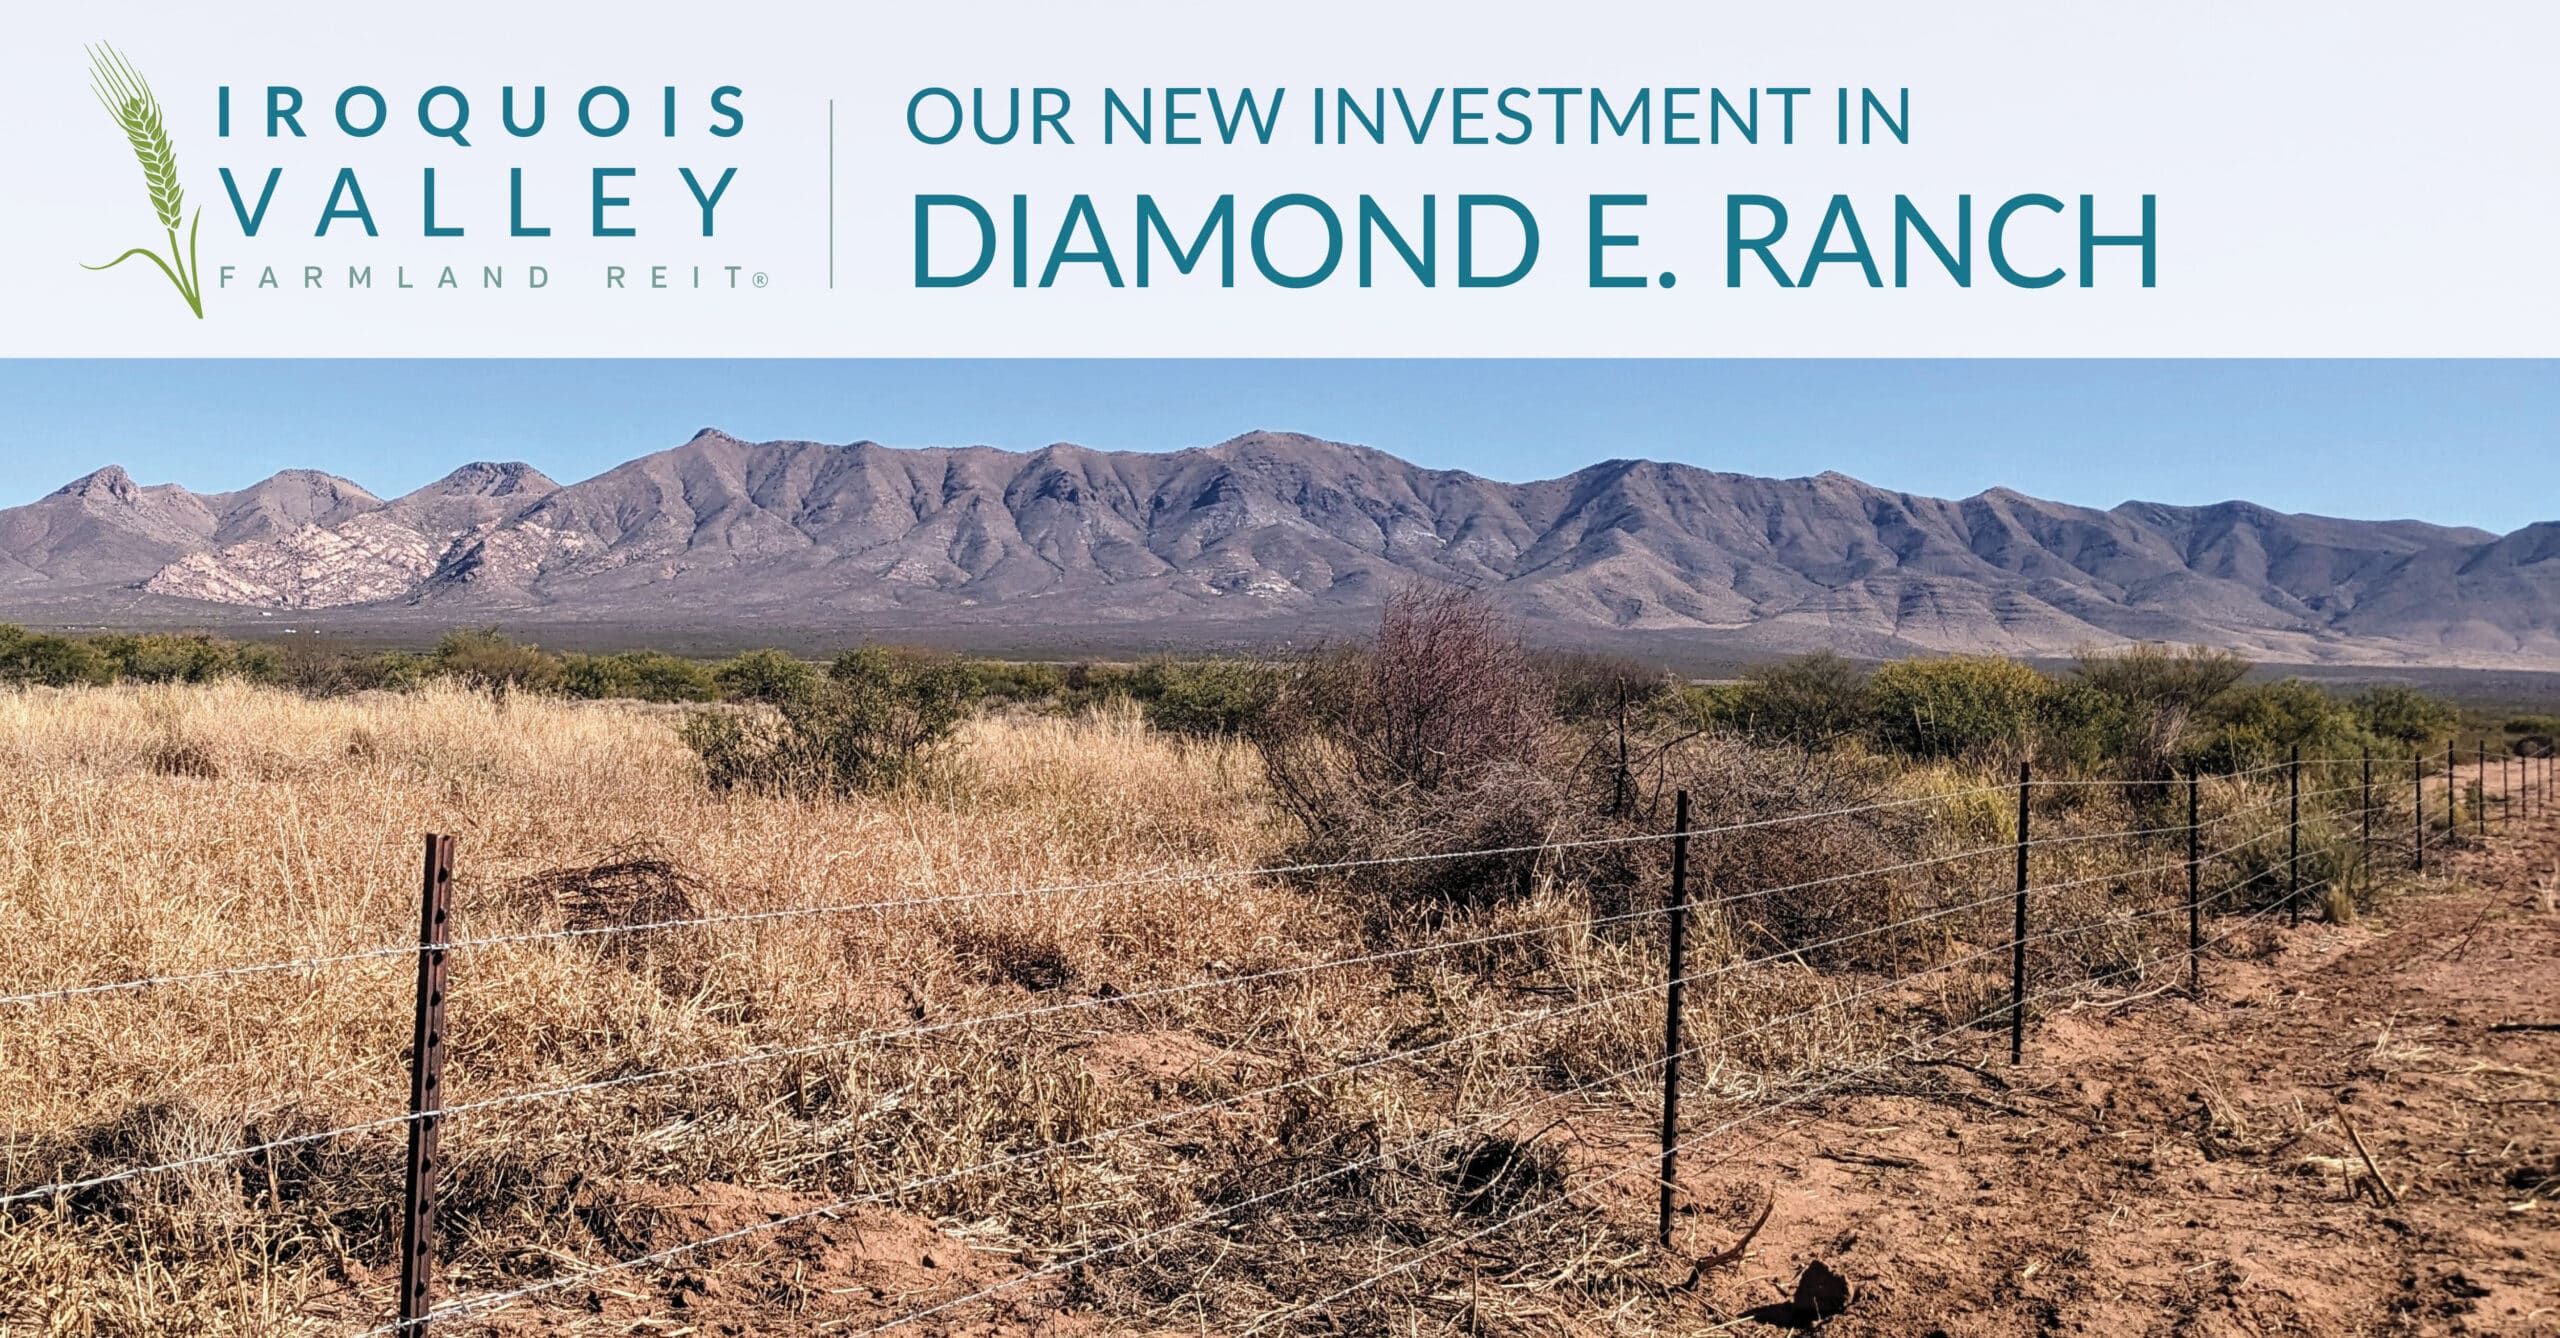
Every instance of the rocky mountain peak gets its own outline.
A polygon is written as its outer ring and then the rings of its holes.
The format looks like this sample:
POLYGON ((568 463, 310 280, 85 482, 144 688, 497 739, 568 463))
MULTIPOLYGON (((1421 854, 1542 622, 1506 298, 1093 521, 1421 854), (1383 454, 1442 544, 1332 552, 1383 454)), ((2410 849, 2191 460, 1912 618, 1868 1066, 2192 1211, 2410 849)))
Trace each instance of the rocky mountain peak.
POLYGON ((522 462, 477 461, 462 466, 410 496, 458 496, 495 498, 536 495, 556 489, 559 485, 532 465, 522 462))
POLYGON ((57 490, 56 495, 130 503, 137 498, 140 489, 127 470, 118 465, 108 465, 72 481, 57 490))

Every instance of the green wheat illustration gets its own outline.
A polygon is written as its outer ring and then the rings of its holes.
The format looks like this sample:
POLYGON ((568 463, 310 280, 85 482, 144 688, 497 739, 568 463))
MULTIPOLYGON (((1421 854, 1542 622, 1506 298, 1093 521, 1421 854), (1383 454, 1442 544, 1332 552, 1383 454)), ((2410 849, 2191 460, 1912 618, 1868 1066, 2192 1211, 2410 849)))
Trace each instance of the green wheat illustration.
POLYGON ((127 137, 143 169, 156 217, 167 233, 169 253, 166 259, 148 247, 135 247, 103 265, 83 265, 90 270, 110 269, 138 255, 153 262, 170 279, 198 319, 202 319, 201 271, 195 252, 201 209, 187 223, 187 242, 182 252, 177 236, 183 215, 183 187, 178 179, 173 146, 158 102, 148 82, 110 44, 90 49, 94 91, 127 137))

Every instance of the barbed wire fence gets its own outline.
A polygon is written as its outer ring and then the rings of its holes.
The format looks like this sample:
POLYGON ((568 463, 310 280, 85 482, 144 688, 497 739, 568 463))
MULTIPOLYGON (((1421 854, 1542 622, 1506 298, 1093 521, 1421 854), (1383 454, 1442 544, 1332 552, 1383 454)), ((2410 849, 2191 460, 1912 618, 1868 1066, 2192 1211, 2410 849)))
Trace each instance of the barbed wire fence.
POLYGON ((2061 982, 2031 980, 2036 950, 2081 935, 2184 916, 2187 993, 2202 999, 2206 953, 2280 914, 2298 924, 2305 902, 2338 886, 2338 872, 2305 882, 2305 819, 2334 839, 2352 839, 2357 856, 2345 874, 2369 877, 2386 857, 2424 875, 2430 854, 2504 826, 2548 810, 2554 774, 2550 755, 2505 755, 2493 773, 2483 744, 2467 784, 2451 744, 2442 758, 2300 757, 2208 777, 2193 769, 2171 781, 2039 777, 2022 765, 2017 781, 1691 828, 1687 792, 1677 794, 1673 823, 1661 831, 1510 846, 959 891, 872 901, 837 902, 473 937, 449 934, 457 853, 452 836, 426 837, 416 943, 0 993, 0 1007, 36 1011, 117 996, 407 958, 417 965, 408 1108, 405 1113, 0 1191, 0 1212, 56 1210, 106 1187, 270 1156, 295 1148, 399 1130, 408 1142, 397 1246, 402 1275, 393 1315, 363 1335, 412 1335, 806 1223, 1182 1124, 1389 1066, 1649 998, 1664 1002, 1660 1053, 1320 1168, 1278 1187, 1195 1211, 849 1333, 882 1333, 998 1297, 1301 1194, 1318 1185, 1656 1078, 1660 1083, 1659 1140, 1642 1155, 1446 1240, 1411 1248, 1349 1287, 1252 1318, 1242 1333, 1259 1333, 1649 1171, 1659 1195, 1658 1241, 1669 1244, 1683 1156, 1776 1113, 1818 1100, 1967 1033, 2005 1025, 2011 1063, 2021 1062, 2032 1013, 2162 965, 2158 954, 2061 982), (1547 923, 908 1026, 881 1028, 573 1082, 446 1101, 441 1066, 452 957, 524 944, 914 912, 1162 885, 1357 873, 1395 865, 1652 845, 1670 846, 1668 889, 1661 903, 1588 918, 1586 932, 1663 922, 1663 977, 1235 1092, 619 1259, 580 1264, 521 1285, 435 1300, 437 1195, 444 1127, 465 1116, 955 1033, 1109 1011, 1517 942, 1555 932, 1547 923), (1927 1034, 1888 1045, 1875 1058, 1697 1128, 1680 1114, 1685 1070, 1748 1039, 2006 958, 2010 969, 2006 996, 1927 1034), (2014 793, 2015 835, 1994 844, 1691 899, 1688 852, 1695 841, 2014 793), (2007 938, 1699 1042, 1684 1039, 1685 992, 1710 981, 2005 906, 2013 911, 2007 938), (1935 869, 1998 856, 2014 857, 2011 886, 1851 931, 1691 969, 1683 949, 1692 917, 1852 881, 1935 869), (2185 819, 2103 831, 2037 835, 2032 798, 2038 791, 2137 787, 2183 794, 2185 819), (2065 891, 2184 873, 2183 898, 2040 929, 2035 911, 2065 891), (2033 878, 2033 853, 2111 841, 2184 843, 2175 857, 2068 878, 2033 878), (2203 814, 2204 781, 2276 781, 2283 793, 2203 814), (2236 841, 2219 841, 2230 825, 2281 809, 2283 819, 2236 841), (2257 848, 2282 838, 2282 856, 2257 848))

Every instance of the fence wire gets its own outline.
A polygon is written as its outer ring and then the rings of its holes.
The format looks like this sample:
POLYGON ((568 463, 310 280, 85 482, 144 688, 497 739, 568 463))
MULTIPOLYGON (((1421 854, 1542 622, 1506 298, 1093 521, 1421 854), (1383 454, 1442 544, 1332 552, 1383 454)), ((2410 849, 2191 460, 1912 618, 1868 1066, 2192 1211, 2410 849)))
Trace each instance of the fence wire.
MULTIPOLYGON (((439 1121, 519 1105, 684 1078, 976 1028, 1139 1004, 1210 990, 1240 988, 1332 970, 1388 963, 1443 952, 1627 923, 1667 915, 1669 906, 1656 906, 1567 925, 1545 925, 1159 987, 999 1013, 872 1032, 573 1083, 516 1091, 442 1106, 430 1114, 439 1121)), ((50 1183, 0 1195, 0 1207, 76 1194, 147 1176, 177 1173, 364 1134, 403 1128, 429 1115, 403 1113, 77 1179, 50 1183)), ((1685 984, 1833 948, 2011 901, 2015 894, 2005 891, 1973 901, 1940 907, 1915 916, 1715 968, 1681 980, 1685 984)), ((1882 866, 1689 903, 1688 911, 1711 910, 1788 892, 2016 851, 2017 841, 1932 858, 1882 866)), ((2030 887, 2030 895, 2178 870, 2186 865, 2183 857, 2138 869, 2112 871, 2030 887)), ((1659 992, 1667 986, 1655 983, 1576 1006, 1576 1011, 1659 992)), ((2198 857, 2209 864, 2266 840, 2272 831, 2198 857)), ((2051 838, 2058 845, 2076 838, 2051 838)))
MULTIPOLYGON (((660 934, 672 931, 937 908, 1145 887, 1287 877, 1434 862, 1653 844, 1686 837, 1705 838, 1990 795, 2016 793, 2016 781, 1672 832, 1668 830, 1530 844, 1225 869, 1206 869, 922 896, 769 908, 627 923, 467 937, 430 945, 398 944, 0 994, 0 1007, 34 1005, 296 972, 310 972, 375 961, 410 958, 426 948, 458 953, 537 943, 660 934)), ((2156 787, 2182 781, 2054 780, 2030 785, 2119 788, 2156 787)), ((2184 832, 2182 825, 2054 839, 2058 841, 2121 838, 2184 832)), ((2238 808, 2204 821, 2208 825, 2284 803, 2282 797, 2238 808)), ((2287 764, 2211 776, 2222 780, 2263 775, 2287 764)), ((2306 792, 2303 798, 2352 792, 2357 786, 2306 792)))
MULTIPOLYGON (((1666 991, 1668 981, 1616 992, 1572 1005, 1542 1011, 1511 1023, 1291 1080, 988 1162, 844 1199, 837 1202, 506 1291, 449 1302, 430 1318, 456 1318, 484 1314, 527 1299, 579 1286, 611 1274, 655 1266, 710 1248, 833 1214, 888 1202, 927 1188, 1052 1157, 1066 1151, 1203 1114, 1464 1042, 1666 991)), ((1337 1166, 1319 1176, 1185 1220, 1104 1249, 881 1326, 893 1327, 1010 1289, 1062 1268, 1080 1265, 1404 1153, 1451 1134, 1443 1129, 1409 1144, 1337 1166)), ((1676 1052, 1670 1063, 1851 1003, 1897 990, 1919 979, 2011 953, 2015 942, 2006 940, 1964 955, 1676 1052)), ((1749 967, 1799 959, 1809 953, 1973 910, 2010 903, 2017 894, 2006 891, 1869 929, 1681 976, 1683 987, 1749 967)), ((1545 1104, 1661 1068, 1667 1060, 1658 1057, 1563 1091, 1539 1094, 1524 1105, 1545 1104)), ((2029 888, 2033 893, 2186 868, 2183 858, 2136 870, 2123 870, 2029 888)), ((2262 839, 2262 835, 2201 857, 2218 860, 2262 839)), ((2184 912, 2184 903, 2154 914, 2184 912)), ((2006 1005, 1985 1017, 2006 1016, 2006 1005)), ((396 1333, 396 1325, 373 1333, 396 1333)))
MULTIPOLYGON (((1019 1166, 1283 1093, 1703 982, 2027 898, 2214 865, 2288 832, 2279 824, 2218 849, 1956 901, 1875 926, 1532 1012, 1429 1043, 1390 1050, 1249 1091, 840 1200, 835 1203, 505 1290, 447 1301, 429 1320, 472 1316, 801 1222, 1019 1166)), ((1742 833, 2020 790, 2014 782, 1695 828, 1520 845, 1218 870, 1173 872, 861 902, 831 903, 673 918, 647 923, 463 937, 441 944, 384 947, 0 995, 0 1005, 32 1005, 452 951, 903 910, 923 910, 1126 888, 1355 871, 1419 863, 1616 847, 1742 833)), ((972 1029, 1067 1017, 1219 990, 1247 990, 1328 972, 1381 966, 1446 952, 1634 924, 1672 913, 1665 904, 1565 924, 1543 924, 1000 1012, 758 1049, 682 1065, 494 1094, 427 1112, 388 1117, 0 1194, 0 1208, 62 1199, 140 1178, 199 1169, 324 1142, 439 1120, 972 1029)), ((1465 1126, 1430 1131, 1414 1144, 1363 1158, 1375 1161, 1607 1087, 1792 1022, 1907 987, 1918 980, 2037 945, 2223 906, 2274 876, 2287 879, 2287 892, 2189 951, 2200 952, 2330 886, 2327 880, 2301 887, 2299 851, 2206 897, 2105 916, 2001 942, 1561 1090, 1540 1092, 1465 1126)), ((2026 850, 2190 835, 2279 807, 2361 793, 2362 805, 2317 815, 2343 823, 2408 812, 2396 802, 2407 790, 2377 776, 2372 781, 2286 792, 2184 823, 2034 837, 1709 897, 1679 908, 1700 913, 1827 885, 1931 869, 2026 850)), ((1171 1223, 859 1332, 883 1332, 1142 1245, 1359 1168, 1357 1160, 1300 1183, 1171 1223)), ((2038 993, 1913 1043, 1925 1047, 2044 999, 2089 990, 2163 960, 2156 956, 2038 993)), ((2426 808, 2415 809, 2406 847, 2419 858, 2466 835, 2447 803, 2442 828, 2429 826, 2426 808)), ((1683 1141, 1703 1141, 1777 1109, 1821 1095, 1912 1052, 1907 1046, 1871 1065, 1683 1141)), ((1426 1254, 1371 1276, 1349 1290, 1261 1319, 1251 1333, 1428 1261, 1426 1254)), ((2058 779, 2022 782, 2031 787, 2173 787, 2194 782, 2058 779)), ((2212 779, 2246 779, 2304 767, 2366 764, 2367 758, 2286 761, 2212 779)), ((2491 796, 2484 772, 2469 795, 2473 805, 2516 803, 2511 785, 2491 796)), ((1516 1217, 1441 1247, 1449 1250, 1507 1227, 1516 1217)), ((2427 777, 2422 762, 2413 768, 2421 806, 2427 777)), ((367 1334, 402 1333, 397 1323, 367 1334)))

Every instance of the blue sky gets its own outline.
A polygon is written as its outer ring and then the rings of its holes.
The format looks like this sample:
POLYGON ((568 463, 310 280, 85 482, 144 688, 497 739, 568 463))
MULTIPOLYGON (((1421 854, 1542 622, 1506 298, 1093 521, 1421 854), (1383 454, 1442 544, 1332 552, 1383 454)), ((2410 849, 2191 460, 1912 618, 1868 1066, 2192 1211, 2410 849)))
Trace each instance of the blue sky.
POLYGON ((2284 509, 2366 518, 2416 517, 2501 531, 2560 516, 2560 361, 1111 361, 124 361, 0 362, 0 506, 21 503, 106 463, 204 491, 238 487, 283 467, 322 467, 389 497, 474 459, 522 459, 571 482, 714 425, 743 437, 1033 448, 1063 439, 1099 448, 1157 450, 1207 444, 1256 427, 1303 431, 1512 481, 1550 476, 1610 457, 1669 458, 1742 473, 1789 476, 1838 470, 1890 488, 1952 498, 1996 486, 2102 507, 2132 498, 2194 504, 2240 497, 2284 509))

